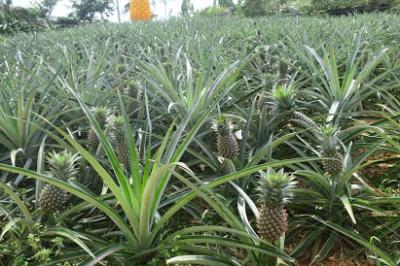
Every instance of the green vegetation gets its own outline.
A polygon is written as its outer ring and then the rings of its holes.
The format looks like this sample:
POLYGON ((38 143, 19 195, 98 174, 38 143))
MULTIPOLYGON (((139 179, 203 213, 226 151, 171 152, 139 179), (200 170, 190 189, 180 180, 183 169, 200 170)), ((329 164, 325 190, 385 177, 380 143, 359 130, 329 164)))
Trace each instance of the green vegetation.
POLYGON ((281 14, 296 15, 313 15, 317 14, 340 15, 346 15, 356 13, 365 13, 385 11, 391 11, 395 12, 399 10, 400 6, 400 0, 240 0, 236 5, 229 1, 223 1, 219 0, 219 7, 229 7, 237 14, 253 17, 260 16, 281 14))
POLYGON ((72 8, 74 9, 74 13, 73 13, 69 15, 75 17, 81 21, 87 21, 92 22, 94 19, 96 14, 100 14, 102 19, 102 21, 104 16, 108 16, 113 9, 111 0, 94 0, 96 1, 90 0, 92 1, 84 0, 73 0, 72 3, 72 8))
POLYGON ((19 33, 2 40, 0 70, 0 265, 255 265, 325 265, 329 262, 396 266, 400 263, 400 108, 399 17, 392 14, 370 14, 351 17, 270 17, 253 19, 234 17, 198 17, 160 22, 128 24, 94 24, 67 30, 47 31, 35 34, 19 33))
MULTIPOLYGON (((213 5, 202 10, 195 11, 193 3, 193 0, 183 0, 180 9, 180 15, 185 17, 190 16, 212 17, 219 16, 262 17, 262 16, 285 15, 291 16, 306 15, 349 15, 359 13, 370 13, 386 11, 387 12, 398 13, 400 9, 400 0, 315 0, 217 0, 213 1, 213 5)), ((80 24, 86 24, 100 21, 106 22, 111 13, 117 10, 117 1, 105 0, 73 0, 71 6, 73 11, 65 17, 58 17, 55 19, 51 17, 52 11, 60 0, 44 0, 38 1, 32 8, 13 7, 13 1, 9 0, 0 1, 0 35, 9 35, 18 32, 27 32, 38 31, 49 28, 68 28, 76 26, 80 24)), ((158 2, 162 2, 166 6, 166 0, 151 0, 153 5, 158 2)), ((129 2, 124 5, 124 12, 129 12, 129 2)))
POLYGON ((42 20, 44 14, 42 13, 40 9, 34 8, 26 8, 16 7, 12 8, 7 6, 0 2, 0 35, 8 35, 13 34, 17 32, 29 32, 43 30, 45 27, 42 20))

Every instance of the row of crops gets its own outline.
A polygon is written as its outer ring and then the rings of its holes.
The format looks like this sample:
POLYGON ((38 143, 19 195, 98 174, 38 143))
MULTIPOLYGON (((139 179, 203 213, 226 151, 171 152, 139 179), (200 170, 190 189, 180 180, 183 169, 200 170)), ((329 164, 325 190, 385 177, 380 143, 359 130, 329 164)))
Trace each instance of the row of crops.
POLYGON ((398 265, 400 261, 400 159, 400 67, 399 58, 400 20, 396 15, 373 14, 336 18, 262 18, 253 20, 241 18, 203 18, 171 20, 167 23, 99 24, 62 31, 49 31, 38 34, 20 34, 2 40, 0 51, 0 265, 319 265, 326 265, 332 260, 343 265, 398 265))

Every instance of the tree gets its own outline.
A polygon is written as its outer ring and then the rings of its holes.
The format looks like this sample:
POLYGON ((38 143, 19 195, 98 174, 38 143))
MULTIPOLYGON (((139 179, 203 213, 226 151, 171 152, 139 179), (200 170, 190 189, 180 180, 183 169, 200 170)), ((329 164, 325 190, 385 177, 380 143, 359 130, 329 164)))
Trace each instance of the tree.
POLYGON ((42 16, 47 17, 49 17, 51 14, 54 8, 59 0, 42 0, 42 1, 39 5, 40 13, 41 11, 42 16))
MULTIPOLYGON (((244 0, 239 2, 239 4, 242 8, 243 13, 247 16, 253 17, 258 16, 272 15, 286 13, 290 13, 294 14, 298 13, 302 6, 305 11, 310 6, 312 1, 316 1, 321 5, 326 3, 328 1, 343 1, 341 0, 323 0, 325 1, 319 0, 244 0)), ((230 0, 223 0, 227 2, 230 0)), ((350 1, 348 0, 342 0, 345 1, 350 1)), ((359 1, 355 0, 353 1, 359 1)))
POLYGON ((263 16, 267 14, 266 9, 266 0, 245 0, 243 4, 242 8, 244 15, 251 17, 259 16, 263 16))
POLYGON ((71 15, 75 16, 82 21, 86 21, 91 22, 94 20, 96 14, 100 14, 102 21, 104 18, 104 16, 108 17, 113 10, 113 0, 73 0, 72 9, 73 7, 74 11, 71 15))
POLYGON ((192 3, 191 0, 183 0, 181 6, 181 12, 182 16, 189 16, 190 13, 193 12, 194 8, 192 3))
POLYGON ((396 0, 354 0, 350 1, 346 0, 326 0, 322 1, 318 0, 310 0, 310 10, 312 10, 312 13, 326 13, 331 15, 335 15, 350 14, 356 12, 369 12, 384 11, 389 10, 396 7, 396 0))
POLYGON ((273 14, 277 14, 281 13, 281 11, 282 7, 286 5, 288 1, 286 0, 267 0, 266 3, 266 9, 267 13, 271 15, 273 14))
POLYGON ((231 8, 235 7, 235 2, 234 4, 233 0, 219 0, 219 6, 223 7, 227 7, 231 8))

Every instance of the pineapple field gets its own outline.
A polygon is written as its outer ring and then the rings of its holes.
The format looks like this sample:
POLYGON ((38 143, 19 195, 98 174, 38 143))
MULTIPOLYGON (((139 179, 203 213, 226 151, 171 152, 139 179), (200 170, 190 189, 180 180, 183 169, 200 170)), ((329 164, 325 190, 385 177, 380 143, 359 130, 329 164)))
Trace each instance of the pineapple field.
POLYGON ((21 33, 0 39, 0 265, 235 265, 239 266, 304 265, 400 265, 400 17, 390 14, 369 14, 344 17, 272 17, 267 18, 203 17, 172 19, 166 22, 139 22, 128 24, 100 23, 63 30, 50 30, 39 33, 21 33))

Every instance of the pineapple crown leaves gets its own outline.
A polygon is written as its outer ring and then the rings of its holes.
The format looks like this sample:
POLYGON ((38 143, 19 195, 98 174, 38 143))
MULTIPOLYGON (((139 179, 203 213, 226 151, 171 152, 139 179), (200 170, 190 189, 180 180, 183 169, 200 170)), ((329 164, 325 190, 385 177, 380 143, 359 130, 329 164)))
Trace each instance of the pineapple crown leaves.
POLYGON ((337 134, 338 130, 339 129, 335 126, 328 124, 327 124, 321 127, 321 133, 325 136, 335 136, 337 134))
POLYGON ((107 123, 108 123, 108 128, 111 134, 111 138, 112 138, 118 142, 123 142, 125 139, 124 126, 125 126, 124 122, 124 118, 121 116, 111 115, 113 116, 110 116, 107 123))
POLYGON ((109 124, 114 130, 123 129, 124 124, 124 120, 122 116, 115 115, 111 115, 109 119, 109 124))
POLYGON ((243 117, 237 115, 229 114, 222 114, 211 120, 211 128, 218 134, 222 135, 226 134, 233 133, 233 131, 237 130, 239 131, 234 134, 240 139, 240 134, 241 130, 240 129, 243 124, 247 122, 243 117))
POLYGON ((296 184, 295 177, 291 175, 284 173, 284 169, 281 169, 277 172, 271 168, 269 168, 266 173, 260 170, 260 179, 258 183, 259 185, 257 189, 259 193, 259 202, 264 204, 275 205, 286 204, 292 199, 293 195, 293 190, 296 184))
POLYGON ((73 177, 77 174, 78 170, 78 166, 77 161, 81 159, 81 158, 78 154, 74 154, 66 150, 60 153, 53 152, 48 155, 47 160, 49 167, 50 172, 53 177, 63 180, 67 180, 73 177))
POLYGON ((339 131, 338 127, 328 124, 323 126, 320 129, 320 143, 322 151, 323 151, 327 153, 333 153, 337 151, 340 147, 339 146, 339 140, 340 142, 338 135, 339 131))
POLYGON ((282 43, 275 43, 277 44, 265 45, 260 45, 255 48, 255 54, 264 53, 268 54, 270 56, 278 56, 285 48, 284 44, 282 43))
POLYGON ((295 108, 296 104, 295 99, 296 94, 296 90, 292 83, 288 83, 290 84, 279 84, 275 85, 272 92, 273 104, 276 110, 277 111, 282 112, 289 111, 295 108))
POLYGON ((142 88, 143 87, 141 82, 137 80, 133 80, 129 82, 125 92, 129 97, 137 99, 141 97, 143 91, 142 88))
POLYGON ((232 131, 234 128, 231 118, 230 118, 226 115, 221 115, 214 119, 212 121, 212 129, 220 135, 226 135, 230 133, 232 133, 232 131))
POLYGON ((261 46, 257 46, 254 50, 253 56, 255 57, 260 56, 261 56, 265 57, 268 53, 270 49, 270 46, 266 45, 259 45, 261 46))
POLYGON ((92 113, 99 124, 101 128, 105 128, 104 127, 106 123, 107 116, 110 114, 110 110, 106 107, 95 107, 91 109, 92 113))

